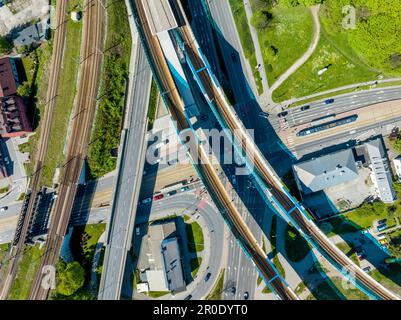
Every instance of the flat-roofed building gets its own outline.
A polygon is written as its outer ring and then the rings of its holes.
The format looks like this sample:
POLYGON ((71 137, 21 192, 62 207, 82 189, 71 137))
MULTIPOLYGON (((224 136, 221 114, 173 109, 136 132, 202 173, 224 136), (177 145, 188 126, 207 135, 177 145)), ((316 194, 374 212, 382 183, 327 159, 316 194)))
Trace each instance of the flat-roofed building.
POLYGON ((162 32, 170 30, 178 27, 177 21, 175 17, 171 6, 169 0, 142 0, 143 5, 149 26, 153 35, 156 35, 162 32))

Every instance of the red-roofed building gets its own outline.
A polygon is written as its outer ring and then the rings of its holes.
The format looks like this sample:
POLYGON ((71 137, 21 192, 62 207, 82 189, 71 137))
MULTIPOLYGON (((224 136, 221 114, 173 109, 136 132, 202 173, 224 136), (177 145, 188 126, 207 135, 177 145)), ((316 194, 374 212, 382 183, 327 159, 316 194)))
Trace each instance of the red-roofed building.
POLYGON ((8 96, 10 97, 0 98, 0 134, 2 138, 9 137, 13 137, 22 136, 28 133, 32 132, 32 127, 30 122, 27 117, 27 111, 23 99, 17 96, 8 96))
POLYGON ((0 98, 16 94, 18 85, 18 75, 14 60, 8 57, 3 57, 5 58, 0 58, 0 98))

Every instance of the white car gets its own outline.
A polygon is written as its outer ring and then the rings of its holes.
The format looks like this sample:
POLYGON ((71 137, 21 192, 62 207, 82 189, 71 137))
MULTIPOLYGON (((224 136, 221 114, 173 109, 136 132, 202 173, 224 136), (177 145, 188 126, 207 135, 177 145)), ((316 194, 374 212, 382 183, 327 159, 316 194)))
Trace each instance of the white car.
POLYGON ((151 202, 152 200, 152 198, 148 197, 150 198, 143 199, 141 202, 141 204, 147 204, 151 202))
POLYGON ((139 236, 140 234, 140 228, 138 227, 136 227, 136 235, 139 236))

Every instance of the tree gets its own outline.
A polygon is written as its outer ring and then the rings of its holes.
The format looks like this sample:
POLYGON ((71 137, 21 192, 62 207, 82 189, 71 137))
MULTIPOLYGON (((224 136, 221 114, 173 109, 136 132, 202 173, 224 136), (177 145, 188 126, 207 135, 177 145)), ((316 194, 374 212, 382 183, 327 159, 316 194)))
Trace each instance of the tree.
POLYGON ((389 248, 388 246, 389 251, 392 256, 397 258, 401 258, 401 236, 397 236, 395 237, 391 237, 389 243, 389 248))
POLYGON ((13 47, 10 41, 5 37, 0 37, 0 54, 4 54, 9 52, 12 48, 13 47))
POLYGON ((78 290, 84 285, 85 279, 85 271, 81 265, 75 261, 66 265, 65 268, 61 266, 61 270, 58 272, 57 287, 57 293, 66 296, 70 296, 78 290))
POLYGON ((273 17, 271 13, 268 11, 256 11, 252 16, 251 20, 251 24, 257 29, 258 29, 262 30, 267 28, 271 21, 273 17))
POLYGON ((18 87, 17 92, 17 94, 21 97, 25 99, 29 98, 31 94, 31 89, 30 84, 26 81, 25 81, 18 87))

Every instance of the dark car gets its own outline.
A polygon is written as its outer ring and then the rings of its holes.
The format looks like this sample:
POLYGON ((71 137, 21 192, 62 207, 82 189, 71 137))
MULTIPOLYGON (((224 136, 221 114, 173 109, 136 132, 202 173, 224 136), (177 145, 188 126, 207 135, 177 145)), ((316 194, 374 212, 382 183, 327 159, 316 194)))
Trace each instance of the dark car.
POLYGON ((192 295, 188 295, 188 296, 183 299, 185 300, 190 300, 192 297, 192 295))
POLYGON ((288 115, 288 111, 285 111, 278 113, 278 115, 277 115, 279 118, 284 117, 288 115))
POLYGON ((330 104, 334 102, 334 99, 327 99, 326 101, 325 99, 325 104, 330 104))
POLYGON ((210 279, 211 273, 210 272, 206 274, 205 278, 205 282, 206 282, 210 279))
POLYGON ((309 110, 310 109, 310 105, 306 105, 304 106, 303 106, 299 109, 302 111, 309 110))
POLYGON ((237 61, 237 57, 235 52, 234 51, 231 55, 231 57, 234 63, 235 62, 237 61))
POLYGON ((246 292, 244 294, 244 299, 247 300, 249 299, 249 294, 250 293, 246 292))
POLYGON ((167 193, 168 198, 170 196, 176 195, 174 194, 177 194, 177 190, 172 190, 174 191, 170 191, 169 193, 167 193))
POLYGON ((236 291, 236 289, 234 286, 230 288, 230 293, 233 295, 235 295, 236 291))
POLYGON ((180 192, 184 192, 188 190, 189 190, 189 186, 185 186, 180 189, 182 191, 180 192))
POLYGON ((269 113, 265 112, 260 112, 259 115, 261 117, 268 118, 269 117, 269 113))

